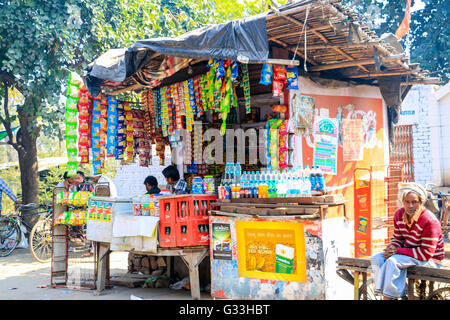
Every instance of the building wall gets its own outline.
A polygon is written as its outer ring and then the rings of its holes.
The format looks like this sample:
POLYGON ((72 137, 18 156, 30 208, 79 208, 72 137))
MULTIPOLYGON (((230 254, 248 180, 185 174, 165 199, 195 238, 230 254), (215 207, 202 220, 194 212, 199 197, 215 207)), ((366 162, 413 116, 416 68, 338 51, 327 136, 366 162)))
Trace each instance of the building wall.
POLYGON ((450 186, 450 144, 446 143, 450 138, 450 115, 449 111, 450 103, 450 86, 448 84, 436 91, 434 87, 429 85, 414 86, 408 94, 402 104, 402 110, 413 110, 418 115, 415 117, 400 116, 398 124, 413 125, 413 141, 414 173, 415 181, 424 185, 428 183, 432 183, 438 186, 450 186))
POLYGON ((438 140, 440 141, 440 148, 439 152, 440 158, 440 167, 439 173, 441 180, 440 186, 450 186, 450 144, 447 142, 450 141, 450 83, 448 83, 433 94, 433 100, 436 101, 436 108, 439 115, 439 124, 440 132, 438 140))
MULTIPOLYGON (((433 130, 439 129, 438 128, 435 117, 438 115, 433 115, 430 105, 432 94, 430 86, 413 86, 402 104, 402 109, 406 108, 414 108, 417 114, 417 121, 411 121, 410 123, 403 121, 399 121, 399 123, 409 124, 413 124, 413 144, 414 166, 414 175, 415 181, 422 184, 431 183, 433 180, 433 158, 431 132, 433 126, 433 130)), ((438 149, 435 144, 433 149, 438 149)))

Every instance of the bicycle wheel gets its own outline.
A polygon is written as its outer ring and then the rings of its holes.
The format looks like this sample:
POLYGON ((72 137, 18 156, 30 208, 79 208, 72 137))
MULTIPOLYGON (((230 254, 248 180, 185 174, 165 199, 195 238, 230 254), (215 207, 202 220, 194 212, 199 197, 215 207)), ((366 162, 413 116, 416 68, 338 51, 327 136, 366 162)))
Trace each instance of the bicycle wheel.
POLYGON ((30 243, 30 250, 32 255, 36 261, 43 263, 47 262, 51 260, 52 246, 52 223, 51 219, 45 219, 37 222, 34 226, 31 232, 29 241, 30 243))
POLYGON ((427 298, 427 300, 450 300, 450 287, 442 287, 444 288, 440 288, 432 292, 427 298))
POLYGON ((21 240, 21 232, 20 227, 14 219, 4 217, 0 219, 0 257, 5 257, 11 254, 17 247, 21 240))

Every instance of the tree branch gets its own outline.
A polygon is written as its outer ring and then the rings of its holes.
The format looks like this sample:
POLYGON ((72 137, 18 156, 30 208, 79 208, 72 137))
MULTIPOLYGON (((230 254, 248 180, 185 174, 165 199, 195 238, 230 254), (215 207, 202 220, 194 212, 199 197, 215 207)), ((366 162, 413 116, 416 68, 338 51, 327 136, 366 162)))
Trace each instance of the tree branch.
POLYGON ((8 82, 5 80, 3 80, 5 96, 4 97, 4 103, 3 108, 4 106, 5 116, 7 118, 3 118, 0 114, 0 120, 5 128, 5 130, 7 134, 9 139, 8 143, 12 146, 18 151, 21 146, 18 144, 12 132, 11 128, 11 124, 9 121, 9 114, 8 105, 9 101, 8 86, 8 82))
POLYGON ((23 93, 23 91, 24 91, 22 87, 18 85, 14 77, 14 76, 7 72, 3 71, 0 70, 0 80, 6 81, 8 83, 14 86, 19 92, 23 93))

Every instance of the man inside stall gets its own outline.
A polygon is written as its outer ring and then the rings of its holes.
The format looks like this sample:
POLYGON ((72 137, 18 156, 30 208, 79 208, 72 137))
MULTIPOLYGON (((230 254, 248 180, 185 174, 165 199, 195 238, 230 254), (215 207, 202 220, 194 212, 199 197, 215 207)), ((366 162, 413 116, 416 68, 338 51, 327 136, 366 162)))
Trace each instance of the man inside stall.
POLYGON ((157 179, 153 176, 147 176, 145 180, 144 179, 144 184, 147 191, 146 195, 147 194, 158 194, 162 191, 158 188, 158 183, 157 179))
POLYGON ((63 178, 64 180, 57 184, 56 187, 57 188, 64 188, 66 192, 67 191, 77 191, 77 182, 79 178, 78 176, 73 176, 69 177, 67 170, 66 172, 64 172, 63 178))
POLYGON ((91 182, 90 184, 83 171, 77 171, 78 176, 77 179, 76 183, 78 191, 88 191, 92 192, 95 190, 91 182))
POLYGON ((187 194, 188 192, 187 182, 184 180, 180 178, 180 175, 178 170, 176 166, 171 165, 163 169, 162 173, 164 176, 168 185, 169 191, 170 189, 171 194, 175 195, 182 194, 187 194))

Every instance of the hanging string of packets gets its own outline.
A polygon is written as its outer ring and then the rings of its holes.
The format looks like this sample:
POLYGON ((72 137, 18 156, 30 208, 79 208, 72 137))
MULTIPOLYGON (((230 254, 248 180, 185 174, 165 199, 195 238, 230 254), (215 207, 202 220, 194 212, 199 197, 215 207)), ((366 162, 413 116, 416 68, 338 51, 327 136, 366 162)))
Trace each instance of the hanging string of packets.
POLYGON ((117 143, 117 105, 118 107, 117 98, 109 96, 108 99, 107 123, 107 157, 116 157, 117 143))
POLYGON ((101 168, 100 145, 100 134, 101 128, 100 130, 101 107, 101 99, 97 98, 93 98, 93 105, 92 136, 92 149, 93 165, 93 169, 94 175, 100 173, 101 173, 101 168))
POLYGON ((116 147, 116 154, 115 159, 118 160, 123 160, 124 158, 125 142, 125 119, 124 106, 122 102, 119 102, 117 106, 117 126, 116 147))
POLYGON ((89 163, 89 149, 92 145, 90 128, 92 120, 91 117, 91 113, 92 105, 87 88, 82 84, 79 88, 78 113, 78 156, 81 158, 80 163, 85 164, 89 163))
MULTIPOLYGON (((210 60, 207 65, 209 72, 194 77, 178 83, 152 90, 149 94, 154 99, 146 98, 149 104, 153 106, 155 122, 155 128, 162 130, 163 137, 168 137, 171 143, 177 143, 180 137, 172 137, 176 130, 183 129, 183 115, 186 119, 185 128, 189 133, 193 131, 194 123, 195 119, 201 118, 207 110, 218 113, 218 118, 222 120, 221 133, 224 136, 226 129, 226 121, 232 107, 237 107, 237 103, 236 86, 239 85, 238 79, 239 69, 238 63, 227 60, 210 60)), ((250 113, 250 87, 248 69, 247 64, 241 64, 242 76, 242 86, 244 90, 244 96, 246 108, 246 112, 250 113)))
POLYGON ((66 148, 68 159, 67 166, 68 164, 68 176, 76 176, 78 168, 78 161, 77 134, 78 136, 77 127, 78 121, 77 117, 78 113, 79 89, 82 84, 82 80, 80 76, 74 72, 70 72, 68 80, 66 94, 65 122, 66 128, 65 132, 66 142, 66 148))

